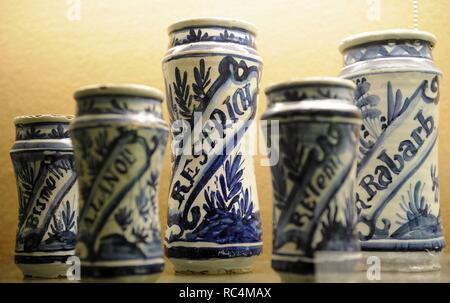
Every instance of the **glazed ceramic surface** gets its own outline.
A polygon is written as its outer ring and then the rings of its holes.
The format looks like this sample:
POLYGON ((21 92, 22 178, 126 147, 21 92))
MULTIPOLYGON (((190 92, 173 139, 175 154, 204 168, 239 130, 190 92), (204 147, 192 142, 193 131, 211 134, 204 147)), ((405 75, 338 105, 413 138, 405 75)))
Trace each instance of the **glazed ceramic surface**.
POLYGON ((354 103, 361 109, 363 122, 360 134, 356 189, 356 204, 359 218, 358 223, 359 236, 364 250, 402 251, 441 250, 445 244, 442 231, 439 201, 438 137, 439 127, 439 85, 441 73, 432 60, 432 48, 436 39, 430 34, 417 31, 401 30, 364 34, 347 39, 341 44, 345 66, 342 71, 341 76, 354 81, 358 85, 354 103))
POLYGON ((163 270, 162 249, 160 239, 160 227, 157 198, 159 176, 168 133, 168 128, 162 119, 161 108, 162 94, 153 89, 142 85, 118 85, 109 84, 82 88, 75 95, 78 107, 77 116, 71 127, 71 135, 74 144, 76 161, 80 180, 80 215, 77 254, 81 257, 82 275, 91 276, 115 276, 156 273, 163 270))
POLYGON ((252 155, 243 148, 249 143, 248 130, 256 115, 258 90, 262 63, 256 52, 254 41, 255 36, 253 27, 242 22, 219 19, 200 19, 180 22, 169 28, 170 41, 169 49, 163 61, 167 100, 174 139, 173 160, 173 171, 168 204, 168 223, 165 242, 167 255, 174 263, 177 271, 225 272, 247 271, 254 256, 260 255, 262 247, 262 237, 259 206, 254 173, 252 155), (215 263, 207 262, 215 259, 215 263), (179 140, 180 136, 186 140, 179 140))
POLYGON ((39 277, 51 277, 66 276, 67 267, 65 263, 68 257, 73 256, 76 242, 78 211, 78 193, 73 151, 68 130, 70 117, 49 115, 19 117, 15 118, 16 132, 16 141, 10 153, 16 176, 19 199, 19 217, 16 238, 15 261, 26 276, 39 277))
POLYGON ((285 82, 265 89, 270 104, 262 118, 268 124, 263 124, 265 134, 270 146, 271 158, 278 160, 271 165, 273 196, 273 240, 272 267, 277 271, 307 274, 314 272, 319 262, 351 262, 360 258, 358 241, 356 235, 356 211, 353 200, 354 182, 356 175, 356 158, 360 124, 360 113, 352 103, 355 87, 350 81, 334 78, 312 78, 301 81, 285 82))

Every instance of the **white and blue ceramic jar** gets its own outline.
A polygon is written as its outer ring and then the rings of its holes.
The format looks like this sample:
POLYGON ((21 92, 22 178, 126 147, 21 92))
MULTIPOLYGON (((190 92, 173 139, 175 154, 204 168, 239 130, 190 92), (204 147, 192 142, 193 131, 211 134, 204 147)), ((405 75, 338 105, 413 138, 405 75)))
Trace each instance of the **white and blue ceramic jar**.
POLYGON ((432 60, 432 49, 435 43, 435 37, 429 33, 412 30, 390 30, 356 35, 345 39, 340 46, 344 59, 344 67, 340 75, 355 82, 357 86, 355 102, 362 112, 362 125, 360 136, 355 201, 358 213, 358 227, 362 248, 370 255, 378 255, 384 259, 384 268, 396 270, 427 270, 439 268, 437 254, 445 245, 441 223, 441 214, 439 202, 438 140, 439 112, 439 85, 441 72, 432 60))
POLYGON ((181 21, 170 26, 168 30, 170 39, 169 48, 163 60, 163 69, 166 87, 167 101, 173 136, 173 169, 168 202, 168 223, 165 239, 165 249, 177 272, 230 273, 246 272, 262 250, 262 236, 259 207, 252 155, 247 148, 252 143, 249 136, 249 130, 255 118, 262 62, 255 48, 255 28, 248 23, 234 20, 206 18, 181 21))
POLYGON ((281 273, 314 274, 319 265, 338 263, 351 267, 361 258, 356 231, 356 211, 353 199, 356 170, 357 143, 359 138, 360 120, 360 111, 352 104, 355 86, 351 81, 330 77, 313 77, 271 85, 265 90, 268 100, 268 106, 262 117, 262 125, 269 147, 271 162, 273 198, 273 238, 272 267, 281 273))
POLYGON ((78 199, 77 176, 75 169, 73 150, 68 130, 71 117, 54 115, 18 116, 14 121, 16 128, 16 140, 10 152, 11 157, 15 172, 19 198, 18 225, 16 237, 15 262, 25 276, 47 278, 65 277, 69 266, 66 262, 68 258, 74 255, 76 242, 78 211, 78 199))
POLYGON ((164 266, 160 236, 160 224, 158 208, 158 185, 168 133, 168 128, 161 115, 162 93, 150 87, 136 84, 104 84, 82 87, 75 94, 78 109, 76 117, 71 126, 70 131, 74 146, 76 164, 79 175, 80 207, 79 232, 76 251, 81 260, 81 276, 106 277, 145 275, 162 272, 164 266))

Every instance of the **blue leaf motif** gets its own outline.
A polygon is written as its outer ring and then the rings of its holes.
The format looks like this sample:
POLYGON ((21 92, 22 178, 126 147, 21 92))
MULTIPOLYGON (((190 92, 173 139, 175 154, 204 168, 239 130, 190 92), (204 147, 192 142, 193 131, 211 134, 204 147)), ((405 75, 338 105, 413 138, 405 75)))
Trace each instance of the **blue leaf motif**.
POLYGON ((423 191, 425 184, 418 180, 414 185, 414 189, 411 184, 407 194, 408 201, 404 200, 406 196, 402 195, 402 202, 400 206, 404 213, 397 213, 396 215, 399 220, 395 222, 401 226, 398 229, 392 233, 391 238, 398 239, 428 239, 433 237, 437 237, 442 235, 441 225, 439 221, 439 218, 432 214, 428 203, 423 195, 423 191))
POLYGON ((203 209, 206 213, 200 225, 196 227, 194 231, 186 235, 188 241, 209 241, 219 243, 231 243, 254 242, 260 241, 261 237, 261 230, 259 216, 259 212, 255 212, 255 206, 251 197, 251 190, 243 188, 242 181, 243 171, 242 164, 243 162, 242 155, 238 154, 233 158, 227 159, 224 165, 224 173, 217 177, 215 191, 208 186, 204 192, 205 203, 203 205, 203 209))

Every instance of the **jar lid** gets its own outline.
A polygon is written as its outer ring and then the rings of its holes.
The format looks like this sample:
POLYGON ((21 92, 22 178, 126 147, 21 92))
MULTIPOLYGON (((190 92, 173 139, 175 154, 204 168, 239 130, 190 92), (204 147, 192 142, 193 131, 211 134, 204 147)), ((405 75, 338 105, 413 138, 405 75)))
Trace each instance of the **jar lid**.
POLYGON ((69 123, 74 119, 74 115, 67 115, 45 114, 38 114, 36 115, 30 115, 18 116, 14 118, 14 123, 15 125, 22 124, 43 123, 49 122, 51 123, 55 122, 64 123, 69 123))
POLYGON ((339 45, 339 49, 341 53, 350 48, 360 45, 376 42, 388 40, 418 40, 425 41, 430 43, 432 47, 436 44, 436 36, 428 32, 416 30, 406 29, 391 29, 382 31, 366 32, 352 35, 341 41, 339 45))
POLYGON ((169 26, 167 30, 169 34, 175 31, 181 30, 186 28, 197 27, 221 27, 234 28, 244 30, 256 35, 257 31, 256 27, 252 24, 248 22, 234 19, 222 18, 195 18, 193 19, 186 19, 180 20, 176 22, 169 26))
POLYGON ((269 85, 265 90, 265 94, 269 94, 274 91, 285 89, 300 87, 304 88, 305 87, 315 87, 330 86, 348 88, 354 90, 356 89, 356 85, 352 81, 344 79, 337 77, 308 77, 306 78, 298 79, 294 79, 269 85))
POLYGON ((152 87, 146 85, 140 84, 123 84, 106 83, 102 84, 96 84, 84 86, 78 89, 74 94, 74 98, 78 99, 90 96, 107 95, 125 95, 141 97, 145 97, 162 101, 163 99, 163 95, 161 91, 152 87))

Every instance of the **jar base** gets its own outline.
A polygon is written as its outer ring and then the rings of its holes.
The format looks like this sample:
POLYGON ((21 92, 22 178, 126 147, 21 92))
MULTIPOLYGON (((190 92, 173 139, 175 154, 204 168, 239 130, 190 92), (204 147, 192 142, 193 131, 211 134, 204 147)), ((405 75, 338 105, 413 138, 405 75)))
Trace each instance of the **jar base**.
POLYGON ((149 262, 149 264, 128 265, 104 266, 95 263, 90 265, 84 264, 82 262, 81 271, 83 280, 88 279, 128 279, 143 280, 150 279, 155 275, 160 274, 164 269, 164 264, 161 260, 157 262, 149 262))
POLYGON ((73 265, 69 264, 58 262, 53 263, 37 264, 32 264, 16 263, 17 267, 21 270, 25 278, 38 278, 49 279, 66 278, 68 269, 73 265))
POLYGON ((250 257, 238 257, 234 258, 222 259, 217 258, 204 260, 195 260, 176 258, 171 258, 169 259, 174 266, 175 273, 180 274, 200 274, 211 275, 234 274, 238 274, 247 273, 252 271, 251 265, 255 262, 258 256, 254 256, 250 257))
POLYGON ((153 273, 138 275, 126 275, 111 277, 95 277, 83 276, 81 281, 85 283, 153 283, 157 281, 161 276, 161 272, 156 272, 158 273, 153 273))
MULTIPOLYGON (((365 264, 370 261, 369 258, 378 257, 380 261, 380 270, 383 272, 417 272, 436 271, 441 269, 440 259, 441 255, 441 251, 412 251, 408 252, 400 251, 363 251, 363 259, 365 264)), ((370 262, 368 265, 362 266, 364 270, 368 269, 366 267, 374 263, 370 262)))
POLYGON ((272 256, 272 267, 279 275, 284 282, 303 282, 324 281, 332 279, 336 275, 340 276, 341 281, 344 276, 349 277, 354 273, 359 271, 359 265, 362 260, 362 255, 360 251, 349 252, 347 251, 316 251, 314 258, 299 257, 291 256, 289 257, 277 255, 276 254, 272 256))

